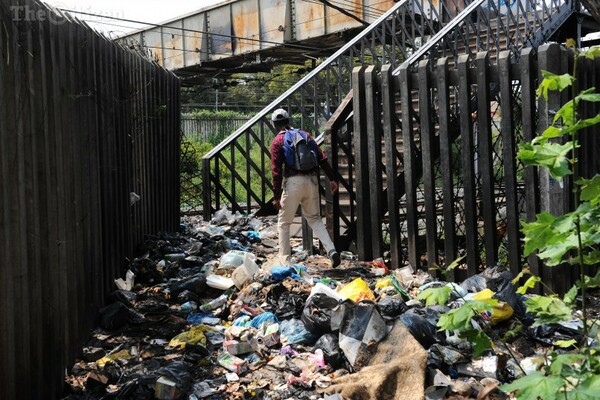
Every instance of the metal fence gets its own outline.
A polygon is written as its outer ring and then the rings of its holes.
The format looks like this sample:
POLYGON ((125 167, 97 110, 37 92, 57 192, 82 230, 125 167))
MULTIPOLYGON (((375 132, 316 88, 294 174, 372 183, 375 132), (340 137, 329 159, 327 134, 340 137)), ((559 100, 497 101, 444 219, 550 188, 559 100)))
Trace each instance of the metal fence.
MULTIPOLYGON (((494 63, 487 52, 479 53, 472 67, 467 56, 459 58, 455 65, 449 65, 449 59, 440 59, 435 65, 427 60, 420 63, 416 72, 404 68, 399 76, 391 75, 391 68, 356 68, 354 78, 354 139, 348 139, 345 129, 332 129, 332 161, 339 158, 343 148, 351 150, 356 161, 367 173, 355 175, 356 196, 357 248, 377 255, 383 252, 382 225, 389 224, 390 246, 397 259, 416 260, 416 266, 435 269, 448 264, 460 256, 465 256, 464 268, 449 272, 449 277, 461 280, 499 262, 507 264, 516 274, 526 262, 531 270, 557 292, 565 292, 576 279, 576 270, 567 266, 543 268, 536 256, 523 259, 520 226, 520 220, 533 221, 537 212, 544 211, 557 215, 572 210, 571 182, 566 178, 561 186, 544 171, 526 167, 516 158, 517 142, 531 140, 551 123, 553 112, 563 104, 568 94, 552 93, 548 102, 535 97, 542 69, 558 74, 568 73, 573 62, 573 55, 557 44, 541 46, 537 53, 532 49, 525 49, 517 62, 513 62, 514 53, 506 51, 494 63)), ((582 134, 580 157, 585 177, 590 177, 599 172, 598 141, 592 129, 582 134)), ((597 61, 584 60, 579 67, 580 88, 593 87, 600 77, 597 61)), ((598 107, 592 103, 583 113, 596 116, 598 107)), ((334 206, 333 221, 340 220, 334 206)))
POLYGON ((55 399, 61 396, 65 369, 73 360, 95 323, 98 308, 103 305, 106 294, 113 290, 113 279, 122 274, 126 261, 145 234, 177 229, 179 220, 179 80, 172 74, 97 34, 82 23, 57 13, 34 1, 9 2, 2 0, 0 6, 0 314, 0 399, 55 399))
POLYGON ((216 145, 242 126, 247 122, 249 118, 203 118, 184 114, 181 119, 181 127, 184 138, 202 142, 209 142, 216 145))

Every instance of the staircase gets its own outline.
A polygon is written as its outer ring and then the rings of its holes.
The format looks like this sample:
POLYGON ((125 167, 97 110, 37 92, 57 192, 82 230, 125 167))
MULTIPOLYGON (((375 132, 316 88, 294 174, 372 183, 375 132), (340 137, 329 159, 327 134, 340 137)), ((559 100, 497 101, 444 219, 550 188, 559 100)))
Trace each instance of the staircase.
MULTIPOLYGON (((282 106, 288 108, 295 119, 295 124, 313 133, 324 132, 319 138, 331 147, 330 160, 340 175, 340 192, 334 196, 324 190, 328 226, 332 228, 340 248, 345 248, 357 235, 356 173, 361 170, 355 161, 353 112, 352 71, 354 67, 370 64, 380 67, 386 63, 400 79, 422 60, 448 57, 451 63, 461 54, 467 54, 471 62, 475 62, 475 53, 491 49, 496 55, 505 50, 512 50, 517 57, 519 48, 536 47, 554 37, 576 11, 574 0, 519 1, 511 8, 502 7, 499 0, 477 0, 464 5, 462 1, 446 2, 441 6, 435 6, 439 2, 402 0, 354 39, 328 59, 319 65, 305 78, 273 102, 254 118, 205 156, 203 162, 204 200, 204 216, 207 220, 213 211, 226 204, 242 212, 250 212, 258 207, 264 211, 270 207, 271 187, 268 147, 275 132, 268 118, 273 110, 282 106), (258 192, 249 184, 254 178, 261 182, 258 192), (254 162, 249 155, 259 151, 261 163, 254 162), (222 185, 224 175, 230 186, 222 185)), ((419 111, 410 99, 405 99, 396 108, 396 126, 410 127, 413 136, 404 134, 416 151, 411 170, 415 178, 420 177, 419 111), (412 120, 403 119, 403 115, 410 115, 412 120)), ((397 190, 403 190, 404 170, 386 171, 383 159, 381 170, 385 188, 386 174, 396 175, 397 190)), ((402 161, 405 151, 403 140, 397 140, 395 156, 402 161)), ((364 259, 369 259, 370 254, 359 246, 359 255, 364 259)), ((458 127, 451 127, 451 138, 459 136, 458 127)), ((457 120, 452 114, 450 120, 457 120)))

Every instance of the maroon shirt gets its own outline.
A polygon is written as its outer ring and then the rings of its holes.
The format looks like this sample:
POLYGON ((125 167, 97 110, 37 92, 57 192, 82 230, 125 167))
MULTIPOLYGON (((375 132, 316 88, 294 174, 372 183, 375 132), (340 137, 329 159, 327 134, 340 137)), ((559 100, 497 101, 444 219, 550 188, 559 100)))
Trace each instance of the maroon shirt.
MULTIPOLYGON (((299 171, 285 164, 285 158, 283 148, 285 130, 281 130, 275 137, 272 142, 270 147, 271 159, 271 165, 274 199, 278 201, 281 197, 282 191, 282 183, 284 177, 289 177, 301 174, 308 174, 317 172, 318 168, 310 171, 299 171)), ((317 157, 318 163, 323 169, 325 173, 330 180, 335 180, 335 176, 331 167, 327 160, 327 156, 320 148, 317 157)), ((310 134, 302 130, 306 134, 309 140, 313 140, 310 134)))

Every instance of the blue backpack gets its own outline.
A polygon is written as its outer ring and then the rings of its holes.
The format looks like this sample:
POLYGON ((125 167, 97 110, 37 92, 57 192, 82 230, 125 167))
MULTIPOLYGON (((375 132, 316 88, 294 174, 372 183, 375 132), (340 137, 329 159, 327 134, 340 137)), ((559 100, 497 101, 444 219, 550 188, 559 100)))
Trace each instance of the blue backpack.
POLYGON ((308 171, 313 169, 318 166, 318 160, 317 155, 319 150, 315 141, 311 139, 309 139, 306 133, 298 129, 285 130, 283 148, 285 160, 287 165, 296 170, 303 171, 308 171))

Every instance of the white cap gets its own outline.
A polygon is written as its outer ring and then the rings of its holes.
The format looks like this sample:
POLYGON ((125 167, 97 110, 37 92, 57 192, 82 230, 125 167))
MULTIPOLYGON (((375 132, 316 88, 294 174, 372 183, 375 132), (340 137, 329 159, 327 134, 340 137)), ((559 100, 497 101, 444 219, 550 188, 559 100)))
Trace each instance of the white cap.
POLYGON ((289 115, 287 111, 281 108, 276 110, 275 110, 272 115, 271 121, 274 122, 278 121, 287 120, 289 119, 289 115))

